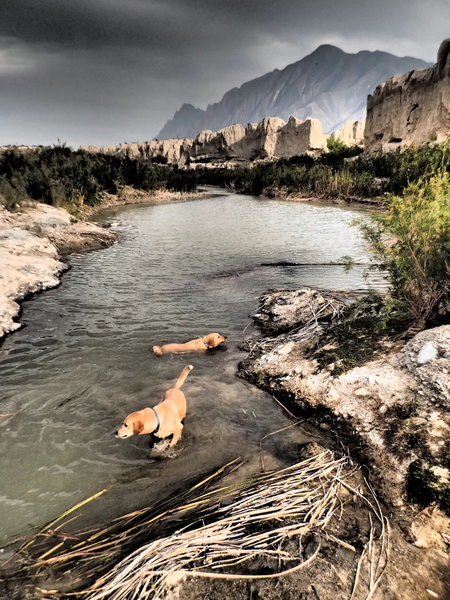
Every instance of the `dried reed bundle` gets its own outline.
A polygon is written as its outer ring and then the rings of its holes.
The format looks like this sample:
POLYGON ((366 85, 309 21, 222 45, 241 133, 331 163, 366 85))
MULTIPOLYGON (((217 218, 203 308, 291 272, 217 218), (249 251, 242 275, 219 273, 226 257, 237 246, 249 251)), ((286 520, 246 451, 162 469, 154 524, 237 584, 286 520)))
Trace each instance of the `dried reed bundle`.
POLYGON ((215 510, 215 521, 193 528, 181 529, 166 537, 155 540, 141 547, 121 561, 102 577, 87 591, 89 600, 122 600, 136 598, 143 600, 163 597, 174 579, 186 574, 204 577, 245 578, 278 577, 306 566, 316 556, 319 547, 307 562, 304 557, 293 555, 285 549, 285 542, 295 536, 302 537, 323 529, 329 521, 339 503, 340 481, 346 459, 335 459, 331 452, 326 451, 280 471, 262 476, 238 495, 229 505, 215 510), (246 575, 217 572, 260 557, 288 561, 297 561, 295 566, 271 575, 246 575))

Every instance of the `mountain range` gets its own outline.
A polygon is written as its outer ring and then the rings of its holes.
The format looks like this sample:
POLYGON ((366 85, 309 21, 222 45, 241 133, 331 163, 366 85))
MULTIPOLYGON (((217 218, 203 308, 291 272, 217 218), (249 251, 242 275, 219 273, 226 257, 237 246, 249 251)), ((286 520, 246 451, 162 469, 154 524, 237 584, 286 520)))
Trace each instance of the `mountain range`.
POLYGON ((354 121, 365 118, 367 96, 377 85, 393 75, 428 67, 430 63, 411 57, 398 57, 382 51, 361 51, 352 55, 332 45, 321 45, 309 55, 281 70, 276 69, 227 92, 219 102, 210 105, 204 110, 195 107, 191 104, 184 104, 164 126, 156 137, 160 139, 193 137, 205 129, 216 130, 237 123, 259 122, 263 117, 274 116, 287 120, 292 115, 299 119, 314 117, 321 121, 326 132, 330 132, 341 127, 347 121, 354 121))

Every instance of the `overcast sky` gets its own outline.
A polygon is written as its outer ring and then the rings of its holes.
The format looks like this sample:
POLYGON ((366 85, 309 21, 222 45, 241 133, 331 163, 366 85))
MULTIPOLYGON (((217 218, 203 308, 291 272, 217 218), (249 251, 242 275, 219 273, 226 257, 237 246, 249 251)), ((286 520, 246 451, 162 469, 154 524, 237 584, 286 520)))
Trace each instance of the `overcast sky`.
POLYGON ((152 139, 184 101, 205 108, 208 103, 218 101, 227 90, 264 73, 297 61, 323 43, 335 44, 348 52, 379 49, 401 56, 409 55, 434 62, 439 43, 450 34, 450 0, 0 0, 0 144, 52 144, 60 140, 74 146, 81 144, 105 144, 152 139))

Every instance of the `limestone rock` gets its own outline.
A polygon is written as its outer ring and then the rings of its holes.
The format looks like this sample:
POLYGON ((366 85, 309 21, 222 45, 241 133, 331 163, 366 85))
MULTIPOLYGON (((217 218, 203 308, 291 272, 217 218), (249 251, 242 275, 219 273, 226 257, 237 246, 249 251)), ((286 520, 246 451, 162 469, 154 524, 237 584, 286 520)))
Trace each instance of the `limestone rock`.
POLYGON ((329 319, 345 310, 346 303, 335 295, 325 291, 308 288, 302 288, 294 291, 284 290, 269 293, 263 296, 258 314, 254 316, 254 321, 264 333, 277 334, 287 331, 305 324, 315 318, 323 320, 329 319))
POLYGON ((327 148, 327 136, 324 135, 321 122, 317 119, 309 119, 302 121, 291 116, 286 124, 279 129, 273 156, 284 158, 288 158, 295 155, 305 154, 311 151, 324 150, 327 148))
POLYGON ((334 139, 339 140, 343 142, 349 146, 359 145, 363 145, 364 141, 365 120, 358 120, 353 122, 348 121, 339 129, 333 132, 331 135, 334 139))
POLYGON ((416 379, 419 393, 431 403, 440 406, 450 406, 450 359, 445 357, 450 353, 450 326, 442 326, 423 331, 418 334, 404 346, 402 355, 404 364, 408 370, 416 379))
POLYGON ((442 42, 438 52, 437 63, 430 68, 411 71, 402 75, 395 75, 377 87, 367 101, 367 113, 365 133, 365 150, 371 152, 382 151, 386 152, 410 146, 418 146, 429 143, 439 143, 444 141, 450 136, 450 38, 442 42))
POLYGON ((427 342, 421 349, 418 354, 416 360, 418 365, 423 365, 436 358, 438 354, 436 349, 431 342, 427 342))
POLYGON ((290 116, 288 123, 277 117, 267 117, 256 123, 250 123, 245 127, 240 124, 231 125, 217 131, 203 130, 193 139, 175 139, 155 140, 148 142, 99 147, 93 146, 82 147, 85 151, 107 153, 140 157, 152 161, 163 159, 169 164, 184 167, 188 161, 194 164, 213 164, 232 163, 232 161, 251 161, 259 159, 286 157, 324 150, 327 145, 327 137, 323 132, 321 123, 316 118, 302 121, 290 116))
POLYGON ((325 149, 326 145, 326 137, 323 133, 321 123, 316 119, 309 119, 303 122, 291 116, 287 124, 278 117, 268 117, 263 119, 258 123, 249 123, 245 128, 238 123, 215 132, 208 130, 203 131, 194 139, 190 152, 191 159, 195 162, 205 162, 229 160, 248 161, 259 159, 287 157, 325 149))
POLYGON ((444 498, 450 486, 446 450, 450 437, 450 413, 449 409, 450 389, 449 361, 445 356, 450 350, 450 325, 443 326, 421 332, 406 344, 402 350, 384 356, 336 376, 321 365, 317 348, 321 348, 320 338, 299 340, 296 333, 296 324, 308 318, 307 302, 302 303, 302 298, 315 297, 313 290, 296 292, 281 292, 265 295, 256 320, 269 333, 284 331, 283 335, 269 343, 261 344, 261 354, 251 356, 240 365, 239 375, 273 394, 296 403, 304 415, 321 425, 326 423, 345 436, 351 432, 349 443, 363 449, 371 470, 384 497, 395 506, 401 506, 410 492, 409 482, 414 481, 412 493, 420 494, 425 485, 438 498, 444 498), (417 355, 427 342, 437 350, 437 357, 422 365, 417 364, 417 355), (433 489, 433 480, 439 481, 433 489))
POLYGON ((138 143, 126 143, 110 146, 81 146, 80 149, 90 152, 98 152, 107 154, 128 155, 132 157, 140 157, 149 160, 154 160, 163 159, 168 163, 180 166, 184 166, 189 157, 189 151, 193 143, 193 139, 166 139, 164 140, 155 140, 138 143))

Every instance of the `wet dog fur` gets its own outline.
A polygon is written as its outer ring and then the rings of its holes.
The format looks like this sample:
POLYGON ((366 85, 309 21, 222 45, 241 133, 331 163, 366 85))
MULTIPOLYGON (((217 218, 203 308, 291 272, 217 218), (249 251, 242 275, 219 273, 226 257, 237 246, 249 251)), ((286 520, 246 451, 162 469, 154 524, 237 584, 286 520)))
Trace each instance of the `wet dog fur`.
POLYGON ((169 447, 174 447, 180 439, 183 428, 183 420, 186 414, 186 399, 184 394, 180 389, 193 367, 192 365, 188 365, 183 369, 174 386, 168 389, 164 394, 162 401, 153 408, 146 408, 129 414, 115 433, 115 436, 120 439, 124 439, 134 435, 152 434, 157 437, 163 439, 173 435, 169 447))
POLYGON ((156 355, 160 356, 164 354, 179 354, 191 352, 204 352, 207 350, 215 348, 226 342, 227 338, 219 333, 212 333, 181 344, 173 343, 160 346, 153 346, 153 351, 156 355))

